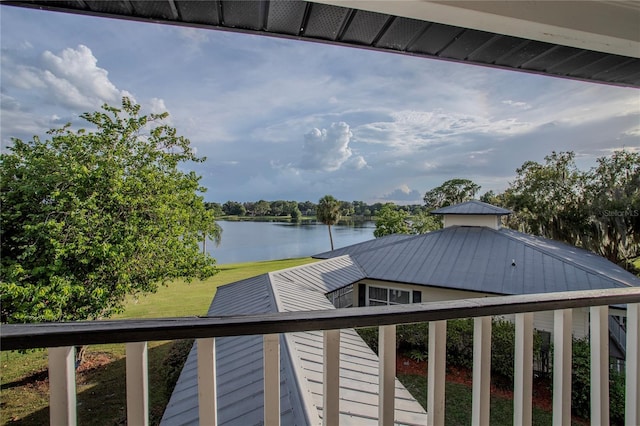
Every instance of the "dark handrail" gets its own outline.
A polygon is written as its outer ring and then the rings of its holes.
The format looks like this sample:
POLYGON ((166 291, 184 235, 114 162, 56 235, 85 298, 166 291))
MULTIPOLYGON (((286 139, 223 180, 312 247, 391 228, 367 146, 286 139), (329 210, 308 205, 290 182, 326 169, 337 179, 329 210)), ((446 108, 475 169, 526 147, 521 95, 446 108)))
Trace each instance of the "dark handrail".
POLYGON ((22 349, 163 340, 266 334, 363 327, 433 321, 461 318, 553 310, 593 306, 616 305, 631 303, 640 303, 640 287, 629 288, 489 297, 415 304, 308 311, 217 317, 183 317, 175 318, 115 320, 3 325, 0 329, 0 347, 2 351, 22 349))

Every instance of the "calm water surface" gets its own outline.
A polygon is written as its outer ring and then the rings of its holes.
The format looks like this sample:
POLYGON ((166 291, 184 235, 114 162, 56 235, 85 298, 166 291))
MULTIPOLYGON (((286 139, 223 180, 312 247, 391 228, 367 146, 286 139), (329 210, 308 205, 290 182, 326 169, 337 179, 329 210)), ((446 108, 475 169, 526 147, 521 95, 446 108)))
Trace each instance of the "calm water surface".
MULTIPOLYGON (((299 224, 272 222, 250 222, 218 221, 223 230, 222 237, 222 243, 217 248, 212 242, 208 242, 207 247, 208 252, 221 264, 303 257, 331 250, 327 226, 322 224, 299 224)), ((374 222, 365 222, 356 224, 331 226, 335 249, 373 239, 374 222)))

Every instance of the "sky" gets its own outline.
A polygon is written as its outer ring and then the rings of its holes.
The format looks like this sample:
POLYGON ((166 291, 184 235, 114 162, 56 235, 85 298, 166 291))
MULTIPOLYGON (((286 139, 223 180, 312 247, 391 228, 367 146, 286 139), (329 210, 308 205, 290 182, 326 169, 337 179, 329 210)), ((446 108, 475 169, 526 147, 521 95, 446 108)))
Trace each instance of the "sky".
POLYGON ((142 106, 142 113, 169 112, 169 123, 190 141, 199 156, 207 156, 207 162, 185 166, 201 175, 205 201, 309 200, 315 202, 328 193, 341 200, 421 205, 424 193, 452 178, 470 179, 482 187, 479 193, 504 191, 526 160, 541 162, 553 151, 575 151, 578 166, 585 171, 596 164, 596 159, 619 149, 640 151, 640 90, 542 76, 396 54, 269 37, 84 16, 0 6, 0 40, 2 52, 0 67, 0 135, 3 152, 13 137, 26 140, 69 122, 75 127, 87 127, 79 117, 80 113, 99 110, 104 102, 117 107, 126 95, 142 106))

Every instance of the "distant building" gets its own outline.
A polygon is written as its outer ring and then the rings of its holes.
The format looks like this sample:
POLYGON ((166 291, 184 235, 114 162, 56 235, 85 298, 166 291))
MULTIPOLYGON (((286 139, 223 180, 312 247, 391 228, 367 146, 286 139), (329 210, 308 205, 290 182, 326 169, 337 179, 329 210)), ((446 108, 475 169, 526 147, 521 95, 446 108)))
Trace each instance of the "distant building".
MULTIPOLYGON (((501 227, 501 217, 512 212, 475 200, 433 211, 444 216, 444 229, 420 235, 393 235, 316 255, 320 262, 263 275, 219 288, 208 315, 225 315, 327 309, 334 307, 367 306, 441 301, 467 298, 640 286, 640 279, 598 255, 566 244, 525 234, 501 227)), ((252 425, 261 423, 263 406, 262 339, 257 336, 221 338, 217 346, 220 424, 252 425)), ((282 424, 319 424, 322 413, 322 336, 319 332, 283 334, 281 358, 282 424)), ((341 424, 377 424, 378 385, 376 356, 353 330, 342 330, 341 335, 341 424)), ((196 360, 193 350, 181 375, 163 418, 163 424, 196 424, 198 419, 196 360)), ((422 425, 426 413, 397 381, 396 423, 422 425)), ((624 306, 611 308, 611 356, 624 359, 624 306)), ((574 309, 573 332, 576 337, 587 336, 589 328, 589 313, 587 309, 574 309)), ((553 330, 553 313, 540 311, 534 315, 534 327, 551 338, 553 330)))

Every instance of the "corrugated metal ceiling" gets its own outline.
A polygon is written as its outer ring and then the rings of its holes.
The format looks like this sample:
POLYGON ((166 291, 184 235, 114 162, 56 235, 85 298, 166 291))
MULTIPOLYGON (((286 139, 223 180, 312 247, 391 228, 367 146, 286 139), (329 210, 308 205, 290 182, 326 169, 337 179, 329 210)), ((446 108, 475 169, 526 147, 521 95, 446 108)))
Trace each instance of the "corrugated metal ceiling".
POLYGON ((242 32, 331 43, 446 60, 623 86, 640 87, 640 59, 636 58, 537 41, 449 25, 345 7, 295 0, 272 0, 250 1, 224 0, 194 0, 70 1, 7 1, 2 4, 32 7, 119 18, 242 32))

